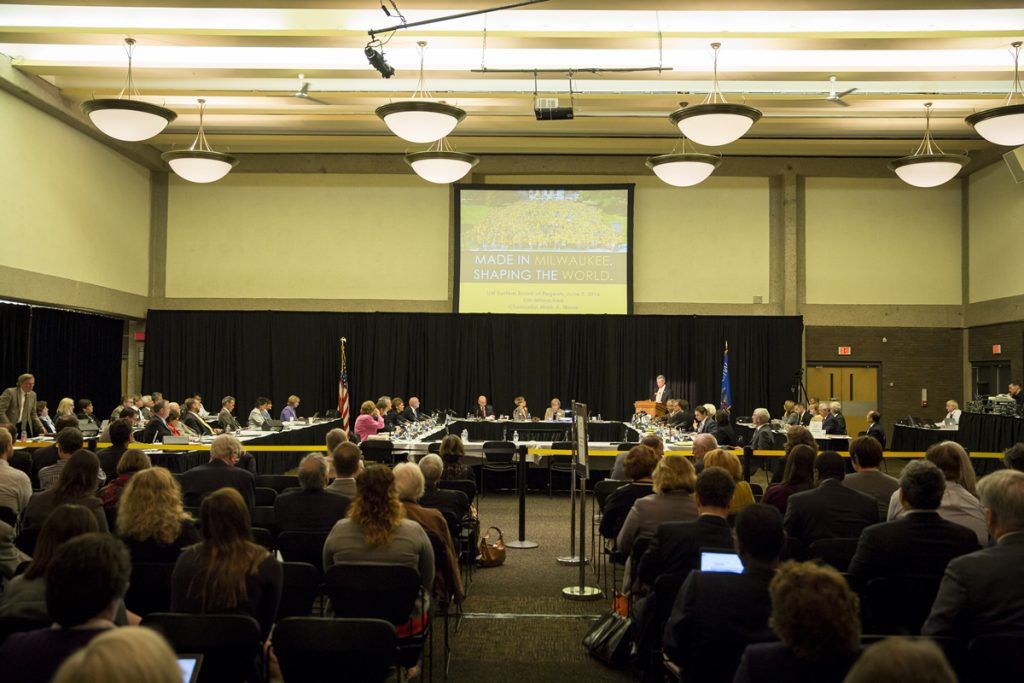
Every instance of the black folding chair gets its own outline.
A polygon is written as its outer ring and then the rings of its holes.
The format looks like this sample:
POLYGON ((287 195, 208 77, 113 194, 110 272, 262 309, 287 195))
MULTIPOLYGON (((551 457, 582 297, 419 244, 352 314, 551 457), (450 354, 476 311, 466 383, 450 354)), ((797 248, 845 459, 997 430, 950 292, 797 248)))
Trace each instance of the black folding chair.
POLYGON ((383 464, 393 467, 394 463, 394 445, 390 440, 384 439, 367 439, 359 444, 364 458, 367 462, 371 462, 383 464))
POLYGON ((1024 670, 1024 633, 1009 633, 978 636, 971 640, 967 649, 967 680, 971 683, 990 683, 994 681, 1007 680, 1008 676, 1012 678, 1014 670, 1019 673, 1024 670))
POLYGON ((300 487, 298 477, 293 475, 269 474, 257 474, 255 477, 255 485, 259 488, 263 487, 267 488, 271 488, 280 493, 289 488, 300 487))
POLYGON ((166 562, 164 563, 133 563, 129 587, 124 599, 126 608, 139 616, 145 616, 151 613, 169 611, 171 602, 171 579, 175 563, 166 562))
POLYGON ((260 527, 252 527, 251 530, 253 542, 264 547, 269 551, 273 552, 275 549, 275 544, 273 535, 270 530, 260 527))
POLYGON ((303 562, 282 562, 283 575, 282 592, 276 619, 279 620, 291 617, 308 617, 312 614, 313 606, 320 589, 321 572, 316 566, 303 562))
POLYGON ((425 611, 413 619, 412 614, 418 598, 425 599, 418 572, 411 567, 398 565, 338 564, 330 567, 324 575, 324 590, 330 601, 334 616, 383 619, 396 626, 399 631, 399 646, 402 653, 402 665, 408 667, 415 665, 429 638, 430 621, 425 611), (416 620, 423 626, 418 630, 414 628, 405 634, 400 633, 416 620))
MULTIPOLYGON (((548 461, 548 493, 550 497, 553 493, 553 478, 555 473, 564 474, 569 476, 571 485, 571 477, 574 476, 574 472, 571 455, 552 455, 548 461)), ((572 442, 554 442, 550 445, 552 450, 564 450, 571 451, 573 447, 572 442)))
POLYGON ((861 600, 864 628, 865 632, 873 634, 918 635, 931 610, 941 582, 941 577, 931 576, 880 577, 869 581, 861 591, 861 600))
POLYGON ((257 506, 252 510, 251 521, 251 526, 267 529, 272 535, 276 535, 278 530, 275 509, 272 505, 270 506, 257 506))
POLYGON ((274 488, 258 486, 255 489, 255 506, 273 506, 278 493, 274 488))
POLYGON ((473 505, 477 495, 477 486, 475 481, 471 480, 442 480, 437 481, 438 488, 446 490, 450 490, 461 491, 466 495, 469 505, 473 505))
POLYGON ((286 531, 279 534, 276 540, 277 548, 285 562, 303 562, 314 566, 322 576, 323 558, 323 548, 329 532, 286 531))
POLYGON ((811 543, 808 549, 808 556, 812 559, 819 559, 842 572, 846 572, 855 553, 859 539, 855 538, 832 538, 828 539, 820 539, 811 543))
POLYGON ((285 681, 362 681, 373 683, 388 680, 398 664, 399 657, 398 640, 394 626, 385 620, 378 619, 290 617, 276 623, 273 638, 273 648, 285 681))
POLYGON ((250 616, 234 614, 218 614, 202 615, 167 613, 153 613, 143 618, 142 625, 150 627, 162 633, 178 654, 203 654, 203 660, 199 674, 199 683, 239 683, 262 678, 262 643, 259 624, 250 616))
POLYGON ((517 466, 513 459, 517 448, 513 442, 505 441, 488 441, 483 444, 484 461, 481 467, 480 478, 480 495, 482 499, 485 486, 487 472, 505 475, 511 474, 513 483, 512 490, 516 489, 518 485, 518 475, 517 466))
POLYGON ((597 580, 601 581, 602 571, 605 575, 605 588, 607 592, 607 562, 609 550, 604 543, 598 531, 600 521, 604 504, 608 497, 618 488, 629 483, 628 481, 605 479, 595 483, 593 488, 594 502, 594 510, 591 522, 591 557, 596 558, 598 554, 597 547, 601 544, 600 561, 594 563, 597 580))

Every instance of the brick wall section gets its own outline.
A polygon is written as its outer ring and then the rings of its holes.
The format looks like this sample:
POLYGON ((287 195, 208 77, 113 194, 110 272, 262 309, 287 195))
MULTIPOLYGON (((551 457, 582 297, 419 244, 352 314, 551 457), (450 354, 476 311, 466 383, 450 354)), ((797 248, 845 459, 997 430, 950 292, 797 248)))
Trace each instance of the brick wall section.
POLYGON ((892 426, 896 420, 909 415, 917 415, 939 419, 944 413, 944 402, 951 398, 964 403, 962 331, 958 329, 936 328, 860 327, 820 327, 810 326, 805 328, 806 357, 808 365, 852 363, 879 364, 881 384, 880 409, 888 439, 892 439, 892 426), (927 410, 920 407, 921 388, 927 388, 929 404, 927 410), (852 356, 838 356, 837 349, 840 345, 852 347, 852 356))
MULTIPOLYGON (((968 332, 968 363, 987 361, 1009 361, 1011 365, 1011 376, 1015 382, 1024 380, 1024 322, 1003 324, 971 328, 968 332), (997 356, 992 353, 993 344, 1002 344, 1002 353, 997 356)), ((1006 385, 997 388, 999 392, 1006 392, 1006 385)))

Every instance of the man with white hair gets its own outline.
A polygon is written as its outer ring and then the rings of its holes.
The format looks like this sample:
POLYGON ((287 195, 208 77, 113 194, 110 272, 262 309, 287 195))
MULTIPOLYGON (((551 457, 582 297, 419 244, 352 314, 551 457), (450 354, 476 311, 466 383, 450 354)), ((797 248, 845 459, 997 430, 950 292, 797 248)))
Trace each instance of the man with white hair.
POLYGON ((694 463, 695 469, 698 474, 703 471, 704 465, 703 459, 705 454, 718 448, 717 440, 713 434, 704 433, 695 436, 692 443, 692 451, 694 458, 694 463))
POLYGON ((436 483, 440 480, 444 465, 443 460, 436 454, 429 454, 420 460, 419 466, 425 480, 425 490, 419 501, 420 506, 437 509, 443 512, 450 512, 455 515, 457 519, 463 519, 469 511, 469 503, 466 494, 460 491, 439 489, 436 483))
POLYGON ((185 505, 189 507, 198 507, 206 495, 220 488, 231 487, 239 491, 251 513, 255 505, 255 478, 251 473, 240 467, 235 467, 244 452, 241 442, 234 436, 223 434, 214 439, 211 445, 209 462, 189 470, 179 475, 185 505))
POLYGON ((758 408, 753 411, 752 418, 752 422, 755 428, 749 445, 752 450, 774 450, 774 437, 771 427, 771 420, 769 411, 764 408, 758 408))
POLYGON ((824 417, 822 426, 825 433, 831 435, 845 435, 847 430, 845 419, 841 412, 842 408, 840 403, 836 401, 832 401, 829 405, 829 414, 824 417))
POLYGON ((338 520, 344 518, 350 503, 350 498, 325 491, 327 485, 328 463, 324 456, 311 452, 301 460, 298 475, 301 489, 285 492, 277 497, 274 504, 276 524, 280 531, 330 531, 338 520))
POLYGON ((1014 470, 999 470, 979 480, 978 489, 981 504, 985 511, 987 528, 996 545, 950 560, 930 615, 922 628, 922 635, 957 638, 957 642, 966 643, 980 635, 1024 632, 1024 583, 1019 580, 1020 568, 1024 562, 1024 473, 1014 470))
POLYGON ((659 403, 666 403, 672 397, 664 375, 659 374, 656 379, 656 386, 652 396, 652 400, 659 403))

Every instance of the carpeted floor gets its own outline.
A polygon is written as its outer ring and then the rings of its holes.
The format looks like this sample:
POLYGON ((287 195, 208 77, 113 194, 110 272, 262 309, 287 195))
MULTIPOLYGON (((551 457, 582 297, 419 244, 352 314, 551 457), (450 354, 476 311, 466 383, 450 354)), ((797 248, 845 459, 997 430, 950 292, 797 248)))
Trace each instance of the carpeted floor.
MULTIPOLYGON (((561 588, 579 583, 579 567, 557 565, 556 557, 569 554, 570 505, 568 496, 530 495, 527 500, 527 539, 539 543, 538 549, 508 551, 506 564, 497 568, 475 570, 469 594, 463 606, 465 615, 458 633, 452 633, 452 656, 449 680, 458 683, 464 681, 525 681, 534 682, 584 680, 594 682, 631 680, 626 674, 608 669, 587 655, 580 642, 595 617, 610 608, 609 598, 588 602, 571 601, 562 597, 561 588)), ((489 494, 481 501, 479 514, 482 526, 496 526, 503 530, 506 541, 515 540, 518 528, 517 501, 511 494, 489 494)), ((597 585, 593 572, 587 568, 588 585, 597 585)), ((435 673, 435 681, 443 680, 438 669, 435 673)))

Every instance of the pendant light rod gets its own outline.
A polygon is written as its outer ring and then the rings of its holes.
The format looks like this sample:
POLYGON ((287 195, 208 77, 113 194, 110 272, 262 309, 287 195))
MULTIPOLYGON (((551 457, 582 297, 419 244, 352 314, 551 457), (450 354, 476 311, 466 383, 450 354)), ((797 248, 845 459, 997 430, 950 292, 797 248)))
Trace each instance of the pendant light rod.
POLYGON ((1019 96, 1024 99, 1024 89, 1022 86, 1019 69, 1019 65, 1020 55, 1023 43, 1020 41, 1016 41, 1011 44, 1014 49, 1014 77, 1011 89, 1007 96, 1006 103, 1008 105, 1012 102, 1015 96, 1019 96))
POLYGON ((496 7, 448 15, 441 17, 413 22, 403 23, 380 29, 372 29, 368 30, 368 34, 372 39, 378 34, 394 32, 394 31, 442 22, 457 19, 480 15, 489 13, 547 2, 549 0, 523 0, 523 1, 496 7))
POLYGON ((204 116, 206 99, 198 99, 200 110, 200 120, 197 135, 191 146, 189 147, 189 151, 213 151, 207 140, 204 130, 204 116))
POLYGON ((943 154, 943 151, 939 148, 938 144, 933 141, 930 131, 930 121, 933 103, 929 102, 924 104, 926 121, 926 130, 923 138, 913 155, 932 154, 943 154))
POLYGON ((713 50, 713 71, 712 90, 705 99, 704 104, 716 104, 720 102, 727 103, 720 90, 718 75, 718 64, 719 52, 721 47, 721 43, 715 42, 710 44, 713 50))
POLYGON ((125 50, 127 54, 128 62, 127 76, 126 85, 119 94, 119 98, 126 98, 130 100, 132 95, 141 96, 135 86, 133 76, 133 53, 136 42, 135 38, 127 37, 125 40, 125 50))

